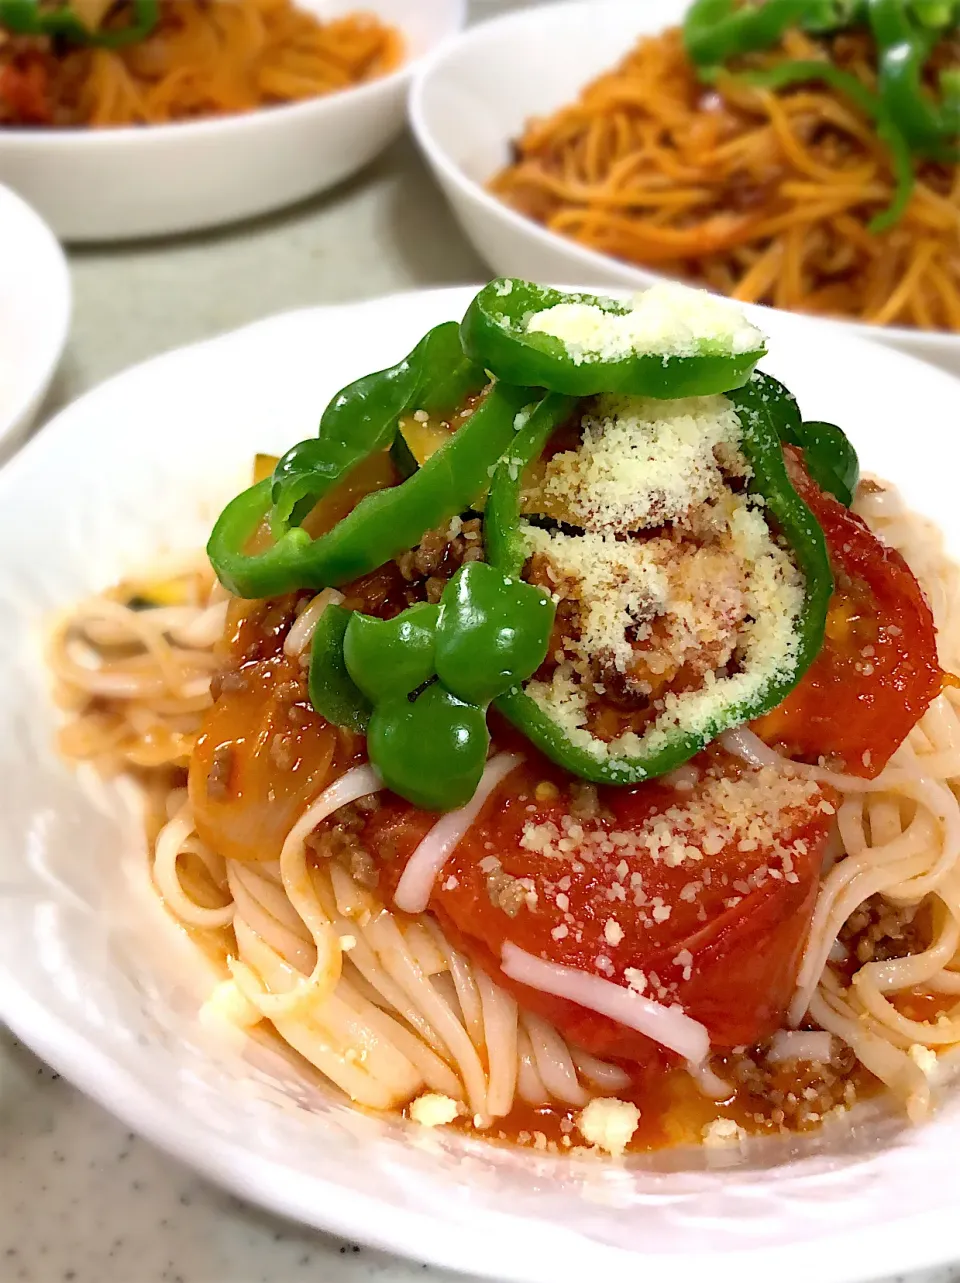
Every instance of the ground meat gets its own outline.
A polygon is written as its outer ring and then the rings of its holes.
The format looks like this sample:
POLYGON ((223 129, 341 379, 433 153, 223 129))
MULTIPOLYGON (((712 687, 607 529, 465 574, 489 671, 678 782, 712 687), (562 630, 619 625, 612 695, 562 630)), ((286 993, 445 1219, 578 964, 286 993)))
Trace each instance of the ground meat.
POLYGON ((441 529, 427 532, 418 546, 404 553, 372 572, 344 586, 344 607, 384 619, 394 618, 409 606, 423 601, 438 602, 446 584, 460 566, 468 562, 483 559, 481 523, 477 518, 462 523, 458 517, 441 529))
POLYGON ((228 792, 234 757, 234 751, 231 745, 223 745, 214 752, 210 768, 207 777, 207 794, 210 799, 222 799, 227 796, 228 792))
POLYGON ((265 599, 245 608, 232 649, 232 658, 235 665, 266 659, 278 654, 303 602, 311 600, 313 594, 309 590, 277 597, 265 599))
POLYGON ((210 689, 211 697, 215 702, 223 694, 238 693, 248 689, 248 679, 242 670, 228 670, 215 674, 211 681, 210 689))
POLYGON ((438 529, 426 532, 418 546, 396 557, 396 564, 407 583, 424 585, 426 600, 437 601, 446 583, 461 566, 470 562, 484 560, 480 518, 472 518, 464 522, 455 517, 452 522, 438 529))
POLYGON ((874 895, 855 910, 841 929, 839 937, 841 944, 848 950, 850 957, 860 964, 899 958, 922 951, 927 943, 917 915, 918 906, 894 906, 878 895, 874 895))
POLYGON ((730 1055, 715 1066, 715 1071, 723 1078, 736 1084, 740 1096, 749 1095, 755 1122, 798 1130, 816 1124, 835 1107, 849 1107, 856 1100, 856 1087, 852 1077, 857 1064, 856 1057, 849 1047, 834 1038, 834 1052, 828 1064, 799 1061, 771 1062, 766 1059, 765 1045, 730 1055))
POLYGON ((54 110, 51 86, 52 73, 55 67, 47 39, 28 37, 7 39, 0 31, 0 125, 25 126, 54 124, 54 110))
POLYGON ((313 833, 306 839, 306 845, 321 859, 337 859, 359 885, 369 888, 375 887, 380 879, 376 861, 360 840, 359 835, 362 831, 369 813, 378 809, 380 804, 378 796, 371 794, 341 808, 331 818, 332 822, 313 833))
POLYGON ((570 816, 579 821, 596 820, 601 816, 601 810, 597 787, 593 784, 574 780, 570 785, 570 816))
POLYGON ((271 736, 269 748, 271 762, 281 771, 288 771, 292 769, 298 758, 297 742, 295 737, 281 733, 271 736))
POLYGON ((492 904, 501 909, 509 918, 515 918, 525 903, 526 891, 517 880, 498 868, 487 873, 485 877, 486 889, 492 904))
POLYGON ((598 692, 602 692, 605 702, 623 710, 644 712, 649 709, 651 701, 650 693, 641 689, 631 676, 619 670, 612 656, 599 656, 595 663, 595 687, 598 692))

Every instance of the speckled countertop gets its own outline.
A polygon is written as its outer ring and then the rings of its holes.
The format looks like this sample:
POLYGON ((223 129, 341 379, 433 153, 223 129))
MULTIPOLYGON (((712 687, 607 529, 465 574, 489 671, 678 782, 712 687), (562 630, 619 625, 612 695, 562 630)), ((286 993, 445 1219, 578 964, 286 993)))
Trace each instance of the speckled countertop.
MULTIPOLYGON (((401 1283, 426 1278, 439 1283, 454 1277, 288 1224, 221 1192, 139 1139, 42 1064, 0 1029, 0 1283, 284 1283, 304 1278, 329 1283, 401 1283)), ((459 233, 408 140, 403 139, 350 184, 292 211, 224 232, 120 249, 75 251, 70 257, 77 305, 72 339, 44 412, 48 414, 114 372, 149 356, 293 307, 369 297, 403 289, 474 281, 484 275, 483 267, 459 233)), ((912 1275, 909 1283, 959 1283, 960 1267, 912 1275)), ((509 7, 503 0, 475 0, 474 13, 509 7)))

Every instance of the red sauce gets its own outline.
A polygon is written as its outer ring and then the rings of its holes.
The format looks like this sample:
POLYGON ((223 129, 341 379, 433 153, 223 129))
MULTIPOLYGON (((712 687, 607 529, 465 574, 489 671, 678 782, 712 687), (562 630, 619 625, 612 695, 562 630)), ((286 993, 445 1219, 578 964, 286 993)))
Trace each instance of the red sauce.
MULTIPOLYGON (((881 1088, 878 1080, 858 1063, 851 1068, 825 1070, 803 1062, 783 1062, 766 1070, 761 1079, 748 1085, 736 1081, 737 1069, 745 1063, 745 1057, 727 1054, 713 1057, 712 1070, 732 1087, 729 1097, 719 1102, 705 1095, 684 1069, 666 1068, 659 1072, 647 1072, 630 1087, 616 1090, 617 1099, 633 1102, 639 1109, 639 1124, 627 1147, 630 1153, 652 1152, 677 1145, 702 1143, 706 1129, 718 1118, 732 1120, 749 1135, 773 1135, 817 1129, 826 1113, 872 1096, 881 1088)), ((489 1140, 563 1152, 585 1143, 576 1126, 579 1108, 554 1105, 532 1106, 517 1100, 508 1116, 497 1119, 482 1135, 489 1140)), ((456 1124, 461 1130, 472 1131, 472 1121, 463 1117, 456 1124)))

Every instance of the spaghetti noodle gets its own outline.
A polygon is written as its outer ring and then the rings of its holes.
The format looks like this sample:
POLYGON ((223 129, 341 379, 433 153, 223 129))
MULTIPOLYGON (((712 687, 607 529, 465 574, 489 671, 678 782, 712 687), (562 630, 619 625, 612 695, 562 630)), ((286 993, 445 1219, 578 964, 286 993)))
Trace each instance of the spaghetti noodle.
MULTIPOLYGON (((490 191, 521 213, 591 249, 700 284, 741 301, 877 324, 960 331, 960 167, 954 162, 922 161, 913 195, 901 221, 882 233, 868 230, 869 219, 892 202, 896 179, 890 152, 859 108, 830 86, 809 83, 777 90, 752 87, 733 75, 721 75, 713 87, 704 86, 687 55, 680 30, 641 39, 621 64, 586 87, 576 102, 546 118, 531 120, 515 145, 515 160, 491 180, 490 191)), ((875 82, 869 35, 846 33, 827 41, 793 29, 778 49, 741 58, 738 67, 764 71, 796 61, 830 61, 869 87, 875 82)), ((943 40, 936 65, 956 67, 960 54, 957 39, 943 40)))
POLYGON ((64 127, 109 127, 158 124, 251 111, 337 92, 389 73, 402 61, 402 41, 399 33, 362 12, 324 22, 288 0, 164 0, 157 27, 142 40, 120 48, 62 47, 43 37, 8 37, 0 46, 0 124, 64 127))

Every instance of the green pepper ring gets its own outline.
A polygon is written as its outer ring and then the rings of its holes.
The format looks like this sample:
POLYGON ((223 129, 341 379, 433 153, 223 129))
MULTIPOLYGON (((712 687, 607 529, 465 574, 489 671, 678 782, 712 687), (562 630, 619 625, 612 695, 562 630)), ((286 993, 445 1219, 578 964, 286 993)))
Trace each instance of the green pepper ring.
MULTIPOLYGON (((551 760, 593 783, 624 785, 655 778, 681 766, 725 730, 744 724, 779 704, 798 683, 821 649, 833 580, 823 532, 811 511, 796 492, 787 474, 773 408, 760 379, 727 394, 737 410, 743 429, 742 449, 751 465, 756 489, 763 495, 766 506, 787 537, 805 579, 805 592, 795 664, 789 674, 773 680, 751 700, 721 711, 701 732, 677 732, 662 749, 640 758, 602 757, 572 743, 546 712, 519 687, 494 701, 494 706, 551 760)), ((541 454, 551 432, 547 425, 531 421, 496 471, 485 512, 485 544, 490 561, 506 574, 519 574, 525 554, 518 530, 523 469, 541 454)))
POLYGON ((704 349, 695 355, 634 354, 618 360, 585 359, 575 363, 560 340, 548 334, 524 332, 519 326, 526 315, 566 302, 587 302, 613 314, 624 314, 630 309, 615 300, 536 287, 522 281, 509 279, 492 281, 472 300, 461 325, 461 341, 468 356, 505 382, 538 387, 580 398, 603 393, 646 396, 662 399, 718 394, 746 382, 766 348, 733 355, 704 349))

